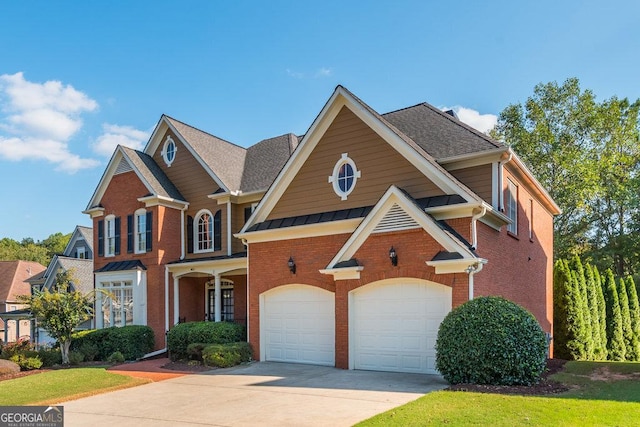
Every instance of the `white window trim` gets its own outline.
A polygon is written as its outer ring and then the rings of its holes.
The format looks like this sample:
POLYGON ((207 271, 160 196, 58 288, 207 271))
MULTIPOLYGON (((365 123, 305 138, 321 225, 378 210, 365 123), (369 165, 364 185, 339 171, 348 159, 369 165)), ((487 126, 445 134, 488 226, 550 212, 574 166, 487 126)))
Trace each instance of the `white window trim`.
POLYGON ((144 209, 137 209, 134 214, 134 253, 139 254, 146 253, 146 250, 148 242, 146 242, 146 217, 147 211, 144 209), (145 226, 144 230, 139 230, 139 225, 138 218, 143 217, 145 222, 145 226), (144 235, 145 241, 145 245, 143 249, 140 249, 139 245, 140 241, 140 234, 144 235))
POLYGON ((207 209, 203 209, 198 212, 194 218, 193 235, 194 233, 193 240, 194 244, 193 253, 209 253, 214 252, 215 231, 214 228, 214 217, 212 213, 207 209), (209 249, 199 249, 200 244, 199 235, 199 224, 201 216, 207 213, 211 219, 211 244, 209 249))
POLYGON ((175 160, 178 149, 177 145, 170 135, 167 135, 162 151, 162 156, 167 166, 170 167, 175 160), (167 149, 171 143, 172 144, 174 148, 173 153, 173 158, 171 159, 168 158, 168 154, 167 149))
POLYGON ((115 215, 111 214, 106 216, 104 222, 104 251, 105 257, 115 257, 115 215), (113 233, 112 239, 113 237, 113 244, 112 251, 109 250, 109 230, 111 229, 113 233))
POLYGON ((80 246, 76 248, 76 257, 79 259, 86 259, 87 252, 84 246, 80 246))
POLYGON ((101 329, 105 327, 102 312, 102 303, 105 296, 100 290, 108 291, 111 288, 106 288, 101 284, 116 282, 130 282, 133 289, 132 298, 133 296, 133 315, 132 324, 137 325, 146 325, 147 321, 146 310, 147 301, 146 282, 146 271, 137 270, 112 273, 97 273, 95 279, 96 290, 95 315, 96 328, 101 329))
POLYGON ((518 235, 518 185, 510 179, 507 179, 507 199, 506 201, 507 215, 512 221, 512 223, 507 225, 507 231, 514 235, 518 235))
POLYGON ((348 197, 355 188, 358 180, 361 176, 361 171, 357 170, 356 164, 352 159, 348 157, 348 153, 342 153, 341 157, 335 165, 331 176, 328 177, 328 182, 332 183, 334 192, 343 200, 347 200, 348 197), (339 184, 339 175, 341 167, 346 164, 350 165, 353 171, 353 182, 350 188, 345 191, 341 191, 339 184))

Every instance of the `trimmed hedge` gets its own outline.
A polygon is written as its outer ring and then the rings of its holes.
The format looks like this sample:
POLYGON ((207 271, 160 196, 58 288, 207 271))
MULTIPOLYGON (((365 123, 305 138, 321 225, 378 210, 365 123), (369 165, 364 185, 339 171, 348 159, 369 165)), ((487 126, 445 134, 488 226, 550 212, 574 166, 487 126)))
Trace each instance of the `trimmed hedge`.
POLYGON ((222 344, 211 344, 206 346, 202 351, 202 360, 206 366, 213 366, 223 368, 234 366, 251 360, 252 350, 250 344, 247 342, 234 342, 236 343, 222 344))
POLYGON ((72 339, 71 350, 75 351, 86 352, 85 357, 89 357, 93 356, 95 360, 105 360, 115 352, 120 352, 126 360, 135 360, 152 351, 154 347, 154 336, 153 331, 150 327, 141 325, 130 325, 122 327, 112 327, 103 329, 83 331, 74 334, 72 339))
POLYGON ((208 344, 225 344, 242 341, 246 340, 246 328, 240 324, 229 322, 212 322, 203 321, 199 322, 190 322, 177 324, 168 332, 167 341, 168 352, 172 360, 181 360, 189 358, 188 350, 189 344, 197 343, 208 344))
POLYGON ((530 385, 538 382, 546 364, 546 355, 547 347, 545 334, 533 315, 519 305, 500 297, 480 297, 465 303, 450 312, 440 325, 436 345, 436 367, 448 382, 453 384, 464 383, 502 385, 530 385))

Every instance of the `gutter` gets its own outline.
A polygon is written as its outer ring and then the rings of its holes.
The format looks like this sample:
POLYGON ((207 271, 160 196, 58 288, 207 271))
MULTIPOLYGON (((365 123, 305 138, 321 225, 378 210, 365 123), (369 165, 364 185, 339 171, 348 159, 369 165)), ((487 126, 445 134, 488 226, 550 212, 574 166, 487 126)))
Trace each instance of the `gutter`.
POLYGON ((478 246, 477 229, 477 220, 484 216, 486 214, 487 210, 486 206, 481 206, 480 211, 480 212, 472 216, 471 221, 471 229, 472 237, 471 235, 472 240, 471 245, 472 243, 472 250, 476 250, 478 246))
POLYGON ((467 267, 466 271, 468 275, 468 299, 471 300, 474 298, 474 274, 475 274, 481 271, 483 267, 483 263, 477 263, 467 267))

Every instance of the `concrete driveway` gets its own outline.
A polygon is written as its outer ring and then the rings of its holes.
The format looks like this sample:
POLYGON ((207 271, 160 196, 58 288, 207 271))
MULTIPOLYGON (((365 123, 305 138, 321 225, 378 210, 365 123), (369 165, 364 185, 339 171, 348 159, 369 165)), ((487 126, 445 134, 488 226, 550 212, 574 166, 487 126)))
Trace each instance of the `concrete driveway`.
POLYGON ((186 376, 63 403, 65 427, 78 426, 198 426, 349 426, 374 415, 416 399, 429 391, 443 389, 448 385, 440 376, 430 375, 340 370, 330 367, 268 362, 260 362, 240 367, 212 371, 202 374, 186 376))

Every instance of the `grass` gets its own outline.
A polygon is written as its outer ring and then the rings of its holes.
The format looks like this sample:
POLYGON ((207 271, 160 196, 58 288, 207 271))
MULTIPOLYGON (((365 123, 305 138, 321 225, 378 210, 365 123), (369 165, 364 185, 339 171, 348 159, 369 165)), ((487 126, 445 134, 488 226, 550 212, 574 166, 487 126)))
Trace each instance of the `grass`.
POLYGON ((0 406, 15 405, 40 405, 51 404, 115 390, 139 385, 149 382, 149 380, 131 377, 108 372, 103 368, 76 368, 55 370, 0 382, 0 406))
POLYGON ((359 426, 466 425, 512 426, 516 425, 537 426, 640 426, 640 363, 608 362, 568 362, 564 372, 555 375, 553 379, 572 387, 570 391, 550 397, 517 396, 494 394, 442 391, 430 393, 414 401, 364 421, 359 426))

